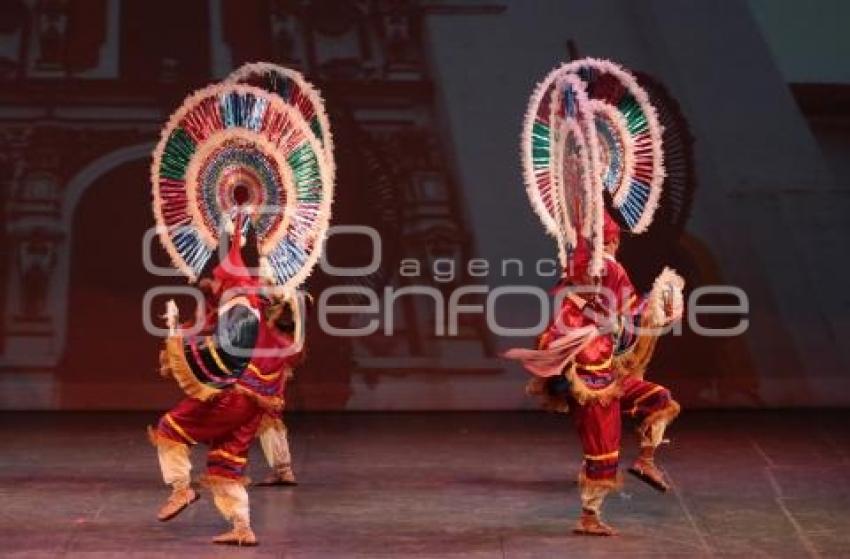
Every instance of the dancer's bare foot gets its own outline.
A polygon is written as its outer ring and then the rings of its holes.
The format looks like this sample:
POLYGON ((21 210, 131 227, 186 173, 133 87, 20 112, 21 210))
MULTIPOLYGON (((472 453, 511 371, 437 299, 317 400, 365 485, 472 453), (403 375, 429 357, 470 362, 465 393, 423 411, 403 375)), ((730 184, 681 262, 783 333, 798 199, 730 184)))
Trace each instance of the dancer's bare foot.
POLYGON ((239 527, 235 527, 231 530, 217 536, 212 540, 214 544, 241 546, 256 546, 258 543, 255 535, 249 526, 241 526, 239 527))
POLYGON ((190 487, 180 489, 174 489, 164 505, 160 509, 157 515, 158 520, 164 522, 170 520, 175 517, 187 507, 199 499, 200 495, 190 487))
POLYGON ((660 492, 665 492, 669 490, 669 484, 662 473, 655 464, 654 459, 650 456, 649 457, 641 455, 627 471, 660 492))
POLYGON ((616 531, 610 526, 604 523, 597 513, 587 510, 583 510, 581 515, 573 530, 574 534, 594 536, 612 536, 616 535, 616 531))

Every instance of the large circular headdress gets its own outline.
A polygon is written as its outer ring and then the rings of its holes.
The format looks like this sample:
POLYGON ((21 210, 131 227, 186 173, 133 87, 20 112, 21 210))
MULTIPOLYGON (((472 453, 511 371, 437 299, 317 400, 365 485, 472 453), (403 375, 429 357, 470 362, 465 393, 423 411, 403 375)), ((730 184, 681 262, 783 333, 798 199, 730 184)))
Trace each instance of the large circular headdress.
POLYGON ((590 272, 596 275, 602 268, 602 230, 606 200, 632 233, 640 233, 646 230, 656 209, 664 178, 661 127, 647 95, 630 74, 612 62, 587 58, 565 64, 553 70, 537 86, 531 97, 524 122, 521 149, 525 182, 532 205, 548 232, 556 237, 564 266, 565 258, 582 240, 590 245, 592 257, 590 272))
POLYGON ((218 247, 220 235, 237 207, 254 207, 254 224, 261 254, 266 257, 274 280, 280 284, 297 286, 308 276, 320 255, 329 220, 333 189, 332 154, 326 151, 299 110, 283 101, 279 96, 257 87, 232 83, 224 83, 207 87, 189 96, 168 121, 153 155, 152 174, 154 210, 161 241, 176 267, 192 279, 197 278, 218 247))

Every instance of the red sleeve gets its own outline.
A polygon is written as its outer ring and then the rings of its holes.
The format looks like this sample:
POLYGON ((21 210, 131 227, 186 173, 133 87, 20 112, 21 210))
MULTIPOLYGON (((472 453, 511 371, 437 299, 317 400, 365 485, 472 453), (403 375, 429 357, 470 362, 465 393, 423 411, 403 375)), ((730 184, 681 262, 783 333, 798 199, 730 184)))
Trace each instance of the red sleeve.
MULTIPOLYGON (((576 328, 593 324, 592 313, 585 313, 583 304, 573 298, 565 297, 558 315, 546 333, 546 344, 564 335, 564 329, 576 328)), ((584 364, 594 364, 605 361, 611 354, 613 347, 610 334, 595 336, 577 356, 577 362, 584 364)))
POLYGON ((564 328, 573 328, 583 326, 590 323, 589 319, 582 313, 583 303, 578 296, 573 295, 564 297, 559 310, 549 330, 558 330, 564 328))
POLYGON ((278 331, 272 328, 268 328, 273 338, 273 342, 269 344, 278 350, 281 354, 274 357, 273 364, 274 369, 289 368, 293 368, 301 362, 303 352, 301 351, 290 353, 286 350, 291 350, 294 343, 293 337, 287 334, 278 331), (288 353, 283 356, 282 353, 288 353))
MULTIPOLYGON (((564 335, 564 329, 579 327, 590 323, 589 319, 583 314, 581 308, 578 303, 568 296, 564 296, 561 302, 561 306, 549 326, 538 339, 537 345, 538 349, 544 349, 554 340, 564 335)), ((558 286, 553 292, 557 297, 566 286, 558 286)))

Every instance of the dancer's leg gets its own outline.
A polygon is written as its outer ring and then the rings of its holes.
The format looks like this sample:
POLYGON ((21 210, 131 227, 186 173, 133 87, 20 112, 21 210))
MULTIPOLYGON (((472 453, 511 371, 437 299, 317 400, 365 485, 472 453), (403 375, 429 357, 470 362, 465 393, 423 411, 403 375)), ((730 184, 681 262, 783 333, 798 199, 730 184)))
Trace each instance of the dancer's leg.
POLYGON ((628 471, 659 491, 668 491, 669 484, 655 462, 656 451, 664 439, 664 434, 668 425, 675 419, 681 408, 672 398, 670 391, 663 386, 640 379, 630 377, 623 381, 623 394, 621 401, 623 413, 640 421, 638 432, 640 444, 640 453, 636 461, 628 471))
POLYGON ((573 416, 582 444, 584 455, 584 462, 579 478, 579 486, 582 505, 581 516, 574 531, 580 534, 609 536, 615 533, 613 529, 601 521, 601 511, 604 500, 608 493, 619 485, 618 466, 621 424, 619 401, 615 399, 604 404, 597 401, 588 402, 582 405, 573 404, 573 416))
POLYGON ((266 459, 272 472, 260 485, 296 485, 297 482, 292 469, 291 456, 287 435, 287 428, 280 418, 267 415, 263 419, 258 433, 258 437, 266 459))

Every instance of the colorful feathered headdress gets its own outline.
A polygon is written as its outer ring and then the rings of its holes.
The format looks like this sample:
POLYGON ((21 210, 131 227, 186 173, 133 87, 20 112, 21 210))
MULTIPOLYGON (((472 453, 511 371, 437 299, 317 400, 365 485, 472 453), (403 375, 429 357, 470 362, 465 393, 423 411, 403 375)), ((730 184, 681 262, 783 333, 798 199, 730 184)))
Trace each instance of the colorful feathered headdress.
POLYGON ((197 279, 217 249, 220 237, 238 208, 250 207, 264 272, 273 283, 294 288, 307 278, 321 255, 330 215, 334 184, 334 161, 329 123, 318 92, 298 72, 267 64, 252 64, 239 69, 224 82, 207 87, 190 95, 168 121, 153 155, 151 174, 153 190, 153 208, 161 242, 175 266, 192 280, 197 279))
POLYGON ((521 147, 525 184, 531 203, 548 233, 556 239, 563 268, 568 271, 571 255, 584 241, 590 249, 589 272, 593 275, 601 274, 606 211, 611 212, 629 233, 642 233, 649 227, 658 204, 665 175, 662 146, 662 128, 648 95, 629 72, 613 62, 586 57, 563 65, 548 73, 532 94, 524 123, 521 147))

